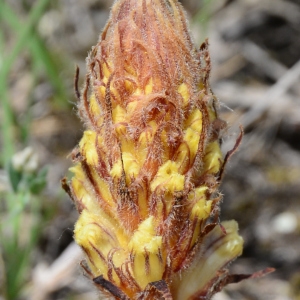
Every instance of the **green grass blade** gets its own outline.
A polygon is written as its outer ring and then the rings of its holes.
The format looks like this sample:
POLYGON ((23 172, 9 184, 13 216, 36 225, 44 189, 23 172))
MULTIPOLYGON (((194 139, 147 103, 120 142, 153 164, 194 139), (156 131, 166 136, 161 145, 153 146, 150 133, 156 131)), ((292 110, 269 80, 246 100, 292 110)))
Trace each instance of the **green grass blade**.
MULTIPOLYGON (((26 23, 20 31, 18 38, 11 52, 6 57, 2 57, 2 62, 0 70, 0 97, 2 105, 3 112, 2 129, 3 145, 2 156, 2 161, 7 164, 13 152, 14 146, 13 121, 13 113, 9 103, 8 90, 7 86, 8 84, 7 79, 12 66, 18 55, 26 42, 30 37, 32 31, 37 22, 42 15, 44 11, 50 0, 39 0, 33 7, 29 15, 28 19, 26 23)), ((4 2, 0 2, 2 7, 4 2)))
MULTIPOLYGON (((32 58, 39 61, 44 67, 47 75, 50 81, 56 92, 57 97, 55 97, 56 103, 60 107, 65 107, 68 105, 67 100, 67 95, 65 89, 64 83, 58 75, 59 73, 59 65, 54 59, 50 52, 45 45, 44 41, 40 37, 34 29, 29 38, 26 42, 26 46, 29 46, 32 54, 32 58)), ((17 32, 21 30, 22 25, 13 11, 8 5, 2 4, 0 7, 0 16, 11 28, 17 32)))

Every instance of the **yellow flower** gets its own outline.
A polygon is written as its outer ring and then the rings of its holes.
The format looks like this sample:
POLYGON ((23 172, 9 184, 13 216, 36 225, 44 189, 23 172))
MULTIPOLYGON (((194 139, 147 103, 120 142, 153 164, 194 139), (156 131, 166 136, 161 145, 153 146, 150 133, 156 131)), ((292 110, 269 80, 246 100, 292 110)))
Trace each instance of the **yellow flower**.
POLYGON ((225 123, 218 118, 217 109, 218 104, 208 84, 210 65, 207 41, 199 50, 195 48, 190 38, 184 13, 177 0, 118 0, 113 7, 109 21, 101 35, 99 43, 93 48, 87 60, 88 73, 85 88, 78 108, 87 128, 74 154, 75 165, 71 170, 74 175, 68 185, 64 180, 64 186, 73 199, 80 214, 74 230, 74 237, 87 256, 87 270, 97 286, 106 296, 110 295, 117 299, 196 299, 201 296, 209 297, 216 291, 215 284, 219 283, 218 274, 223 271, 227 264, 241 254, 243 241, 237 233, 238 228, 234 221, 218 224, 212 220, 217 220, 220 198, 217 189, 224 162, 220 148, 218 131, 225 123))

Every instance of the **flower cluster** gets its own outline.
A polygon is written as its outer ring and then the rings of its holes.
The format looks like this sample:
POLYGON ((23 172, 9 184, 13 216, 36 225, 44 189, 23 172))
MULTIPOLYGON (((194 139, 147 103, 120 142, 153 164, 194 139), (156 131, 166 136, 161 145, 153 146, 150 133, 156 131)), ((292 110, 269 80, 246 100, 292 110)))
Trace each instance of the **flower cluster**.
POLYGON ((87 60, 88 71, 85 86, 80 98, 79 113, 87 128, 78 146, 72 154, 76 165, 70 169, 74 174, 70 182, 63 180, 63 186, 73 199, 80 214, 74 230, 76 242, 81 246, 87 257, 86 270, 104 296, 113 299, 208 299, 228 281, 227 264, 241 254, 243 241, 237 232, 236 221, 218 222, 219 204, 222 196, 217 191, 224 165, 224 159, 220 149, 220 134, 226 123, 218 118, 218 103, 209 86, 210 61, 207 41, 198 50, 191 41, 184 12, 177 0, 117 0, 113 7, 110 18, 97 45, 93 47, 87 60))

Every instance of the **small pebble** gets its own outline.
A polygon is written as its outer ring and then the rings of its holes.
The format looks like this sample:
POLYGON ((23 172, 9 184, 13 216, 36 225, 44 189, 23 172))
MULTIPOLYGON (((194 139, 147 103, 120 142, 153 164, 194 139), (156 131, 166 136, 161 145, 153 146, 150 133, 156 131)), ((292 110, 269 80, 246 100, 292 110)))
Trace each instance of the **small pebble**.
POLYGON ((296 230, 298 223, 296 215, 290 212, 283 212, 274 217, 272 224, 273 230, 281 234, 287 234, 292 233, 296 230))

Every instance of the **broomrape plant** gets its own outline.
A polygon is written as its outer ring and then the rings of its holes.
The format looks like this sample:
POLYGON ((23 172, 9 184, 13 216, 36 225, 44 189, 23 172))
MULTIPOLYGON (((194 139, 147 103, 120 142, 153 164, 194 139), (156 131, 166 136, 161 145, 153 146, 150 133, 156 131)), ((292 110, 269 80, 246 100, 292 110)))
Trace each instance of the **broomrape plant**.
POLYGON ((198 49, 194 46, 190 37, 184 12, 177 0, 117 0, 112 9, 110 17, 97 45, 93 47, 87 59, 87 75, 82 95, 76 90, 80 102, 78 106, 79 114, 87 128, 78 146, 73 152, 73 159, 76 165, 70 169, 73 174, 71 181, 63 180, 63 186, 73 200, 80 215, 74 230, 74 238, 86 254, 86 262, 83 266, 105 299, 209 299, 226 284, 238 281, 248 276, 229 275, 226 266, 242 253, 243 240, 238 234, 238 224, 234 221, 218 222, 220 196, 218 189, 226 161, 238 146, 242 133, 238 139, 234 149, 223 158, 220 148, 220 133, 227 124, 218 117, 218 103, 209 86, 210 61, 207 41, 198 49))

